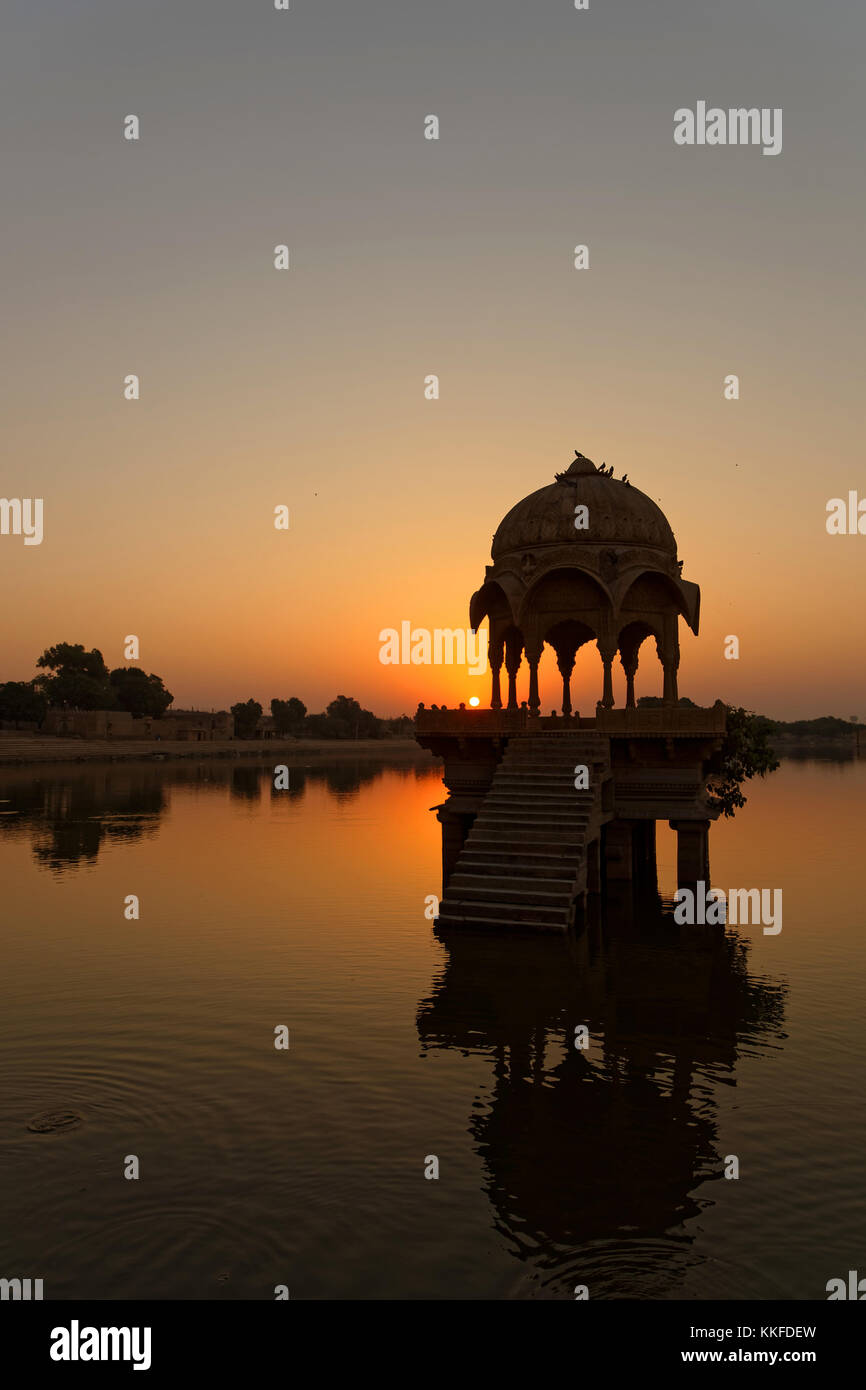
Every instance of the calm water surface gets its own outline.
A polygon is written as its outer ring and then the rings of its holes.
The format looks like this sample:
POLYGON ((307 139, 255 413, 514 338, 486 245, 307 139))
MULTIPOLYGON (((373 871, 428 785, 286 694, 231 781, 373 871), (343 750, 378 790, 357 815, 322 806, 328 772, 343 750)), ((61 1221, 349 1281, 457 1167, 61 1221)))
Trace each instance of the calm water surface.
MULTIPOLYGON (((782 934, 737 927, 713 944, 644 912, 571 940, 438 940, 424 916, 424 897, 440 892, 439 828, 429 808, 444 797, 437 768, 363 761, 291 770, 291 792, 271 792, 272 768, 214 763, 0 770, 0 863, 3 979, 0 1047, 0 1275, 44 1278, 48 1298, 272 1298, 275 1284, 288 1284, 292 1298, 571 1298, 575 1283, 588 1283, 591 1298, 824 1298, 827 1279, 866 1268, 864 851, 866 847, 866 762, 791 761, 750 791, 748 808, 710 834, 714 885, 783 888, 782 934), (27 1126, 47 1112, 67 1112, 71 1127, 36 1133, 27 1126), (140 896, 140 921, 124 920, 126 895, 140 896), (589 1024, 590 1049, 573 1049, 574 1028, 589 1024), (290 1028, 290 1051, 273 1049, 276 1025, 290 1028), (127 1154, 139 1156, 140 1180, 123 1179, 127 1154), (739 1156, 740 1180, 724 1180, 725 1157, 739 1156), (424 1180, 425 1156, 439 1157, 440 1180, 424 1180)), ((659 830, 661 890, 673 893, 673 834, 659 830)))

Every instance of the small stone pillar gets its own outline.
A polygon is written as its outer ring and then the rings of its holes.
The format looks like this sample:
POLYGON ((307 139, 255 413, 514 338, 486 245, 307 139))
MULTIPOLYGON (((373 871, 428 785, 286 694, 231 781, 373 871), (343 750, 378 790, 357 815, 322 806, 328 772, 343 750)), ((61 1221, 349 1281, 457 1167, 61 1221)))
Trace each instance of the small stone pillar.
POLYGON ((509 634, 505 640, 505 664, 508 677, 508 697, 507 708, 515 711, 518 707, 516 680, 519 668, 521 664, 523 647, 519 634, 509 634))
POLYGON ((656 847, 656 823, 652 820, 632 821, 632 851, 633 877, 640 890, 649 894, 657 894, 658 890, 656 847))
POLYGON ((540 700, 538 684, 538 669, 541 656, 541 648, 533 645, 530 649, 527 645, 526 652, 530 670, 529 689, 529 711, 530 717, 538 717, 540 710, 540 700))
POLYGON ((709 887, 710 878, 708 844, 710 820, 680 820, 668 822, 677 834, 677 886, 693 889, 697 882, 702 881, 709 887))
POLYGON ((437 819, 442 827, 442 886, 443 894, 447 889, 447 885, 466 840, 470 828, 475 818, 474 814, 449 809, 447 801, 436 809, 437 819))
POLYGON ((566 717, 572 713, 572 705, 570 687, 570 681, 575 662, 576 648, 560 646, 556 648, 557 664, 562 680, 563 689, 562 704, 562 712, 566 717))
POLYGON ((636 655, 627 658, 621 654, 621 660, 626 678, 626 697, 625 708, 636 708, 635 689, 635 678, 638 665, 638 659, 636 655))
POLYGON ((502 709, 502 702, 500 684, 500 673, 503 662, 504 644, 502 637, 495 639, 490 637, 488 643, 488 658, 491 669, 491 709, 498 710, 502 709))
POLYGON ((597 640, 598 649, 603 663, 603 691, 601 705, 606 710, 614 707, 614 699, 612 679, 612 666, 617 648, 616 641, 606 638, 597 640))
POLYGON ((604 859, 605 875, 607 880, 632 881, 632 823, 624 820, 613 820, 604 827, 604 859))
POLYGON ((586 871, 586 883, 588 895, 598 895, 601 891, 602 884, 601 861, 601 841, 598 837, 588 845, 586 849, 587 866, 586 871))

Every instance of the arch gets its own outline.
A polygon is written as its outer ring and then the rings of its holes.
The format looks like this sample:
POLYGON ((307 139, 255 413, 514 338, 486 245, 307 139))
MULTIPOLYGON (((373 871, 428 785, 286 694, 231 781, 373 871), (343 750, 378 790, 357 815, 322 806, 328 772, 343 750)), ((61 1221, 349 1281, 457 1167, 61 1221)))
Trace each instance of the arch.
POLYGON ((558 566, 541 574, 532 584, 523 597, 518 614, 519 626, 528 633, 530 628, 537 637, 556 624, 571 619, 578 619, 591 628, 596 636, 609 627, 609 621, 613 611, 612 597, 604 584, 588 571, 576 566, 566 567, 558 566))
POLYGON ((588 642, 598 639, 598 633, 587 622, 573 618, 560 619, 542 633, 543 639, 555 652, 558 670, 562 679, 562 713, 567 716, 572 713, 571 688, 571 679, 578 650, 588 642))
POLYGON ((644 641, 649 637, 656 637, 657 648, 663 635, 645 619, 627 621, 620 629, 617 640, 621 663, 626 677, 626 708, 636 707, 635 692, 635 676, 638 668, 639 650, 644 641))
POLYGON ((618 616, 625 617, 629 615, 636 617, 675 613, 685 619, 691 629, 696 633, 699 614, 700 591, 698 585, 688 584, 658 571, 643 569, 637 573, 623 576, 618 589, 616 605, 618 616))
POLYGON ((469 613, 471 629, 476 633, 485 616, 490 619, 490 625, 513 621, 512 606, 502 584, 496 581, 485 581, 481 588, 471 596, 469 613))

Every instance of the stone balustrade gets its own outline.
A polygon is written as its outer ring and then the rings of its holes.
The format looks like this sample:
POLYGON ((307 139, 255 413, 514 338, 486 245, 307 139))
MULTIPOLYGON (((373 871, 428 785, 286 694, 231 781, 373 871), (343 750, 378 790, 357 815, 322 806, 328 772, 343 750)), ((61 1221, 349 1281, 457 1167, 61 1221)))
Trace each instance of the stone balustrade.
POLYGON ((508 710, 434 707, 430 709, 420 705, 415 717, 416 735, 431 734, 486 737, 516 734, 528 731, 593 731, 615 737, 700 737, 724 735, 726 728, 726 707, 720 700, 710 707, 667 706, 606 709, 599 707, 592 717, 566 716, 532 716, 527 708, 508 710))

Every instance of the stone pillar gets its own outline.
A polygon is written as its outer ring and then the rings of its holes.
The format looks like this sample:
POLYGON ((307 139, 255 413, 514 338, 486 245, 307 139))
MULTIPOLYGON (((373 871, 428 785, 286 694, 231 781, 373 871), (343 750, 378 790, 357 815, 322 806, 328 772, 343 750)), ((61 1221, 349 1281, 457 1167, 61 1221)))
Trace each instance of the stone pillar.
POLYGON ((663 668, 663 705, 678 705, 677 673, 680 654, 675 632, 672 640, 661 642, 657 639, 656 644, 657 652, 663 668))
POLYGON ((572 705, 570 691, 570 679, 575 663, 576 649, 559 646, 556 650, 558 668, 562 677, 563 687, 562 712, 566 717, 572 713, 572 705))
POLYGON ((517 710, 518 706, 516 682, 517 675, 522 659, 523 644, 522 639, 518 633, 510 633, 505 640, 505 664, 508 677, 508 696, 507 709, 512 710, 517 710))
POLYGON ((608 823, 604 828, 604 866, 607 880, 632 881, 632 822, 617 819, 608 823))
POLYGON ((632 821, 632 850, 633 876, 642 891, 652 895, 658 893, 656 846, 656 822, 651 820, 632 821))
POLYGON ((447 802, 437 808, 437 817, 442 827, 442 886, 443 894, 447 889, 447 885, 463 847, 470 828, 475 818, 473 814, 450 809, 447 802))
POLYGON ((526 654, 530 669, 529 692, 528 704, 530 717, 538 717, 540 708, 540 700, 538 684, 538 668, 543 647, 543 643, 537 647, 533 644, 531 648, 527 645, 526 654))
POLYGON ((586 849, 587 863, 587 892, 594 895, 600 893, 602 884, 601 865, 601 842, 599 838, 589 844, 586 849))
POLYGON ((501 637, 494 637, 491 631, 488 642, 488 658, 491 669, 492 678, 491 697, 491 709, 498 710, 502 708, 502 702, 500 684, 500 673, 503 660, 503 651, 504 643, 501 637))
POLYGON ((636 708, 635 691, 635 678, 638 665, 638 656, 628 657, 621 653, 620 659, 626 676, 626 708, 636 708))
POLYGON ((606 709, 613 708, 614 704, 614 699, 612 681, 612 665, 616 652, 616 641, 598 639, 598 647, 603 663, 603 692, 601 702, 601 706, 606 709))
POLYGON ((663 704, 676 706, 678 702, 677 671, 676 663, 668 659, 663 664, 664 679, 663 684, 663 704))
POLYGON ((677 834, 677 886, 693 889, 697 881, 703 881, 709 889, 710 879, 708 845, 710 820, 680 820, 668 822, 677 834))

